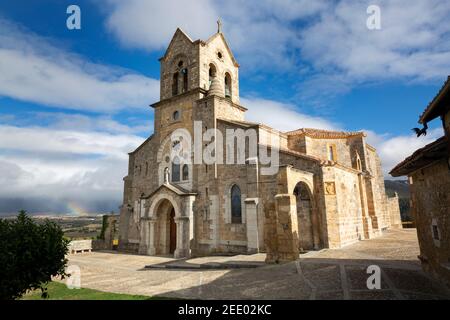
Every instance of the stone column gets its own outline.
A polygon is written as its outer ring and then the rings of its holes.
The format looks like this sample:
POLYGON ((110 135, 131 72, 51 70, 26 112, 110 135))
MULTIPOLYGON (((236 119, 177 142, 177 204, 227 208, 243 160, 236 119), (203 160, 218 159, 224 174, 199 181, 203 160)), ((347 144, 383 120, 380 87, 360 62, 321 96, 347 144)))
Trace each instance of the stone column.
POLYGON ((147 219, 143 218, 141 218, 140 221, 140 235, 139 250, 139 254, 147 254, 148 246, 148 240, 147 242, 148 236, 148 226, 147 219))
POLYGON ((296 210, 296 199, 294 195, 288 194, 279 194, 275 196, 275 206, 277 219, 276 232, 278 241, 276 250, 279 262, 288 261, 296 261, 299 257, 299 251, 298 247, 299 243, 298 230, 298 226, 296 210))
POLYGON ((371 231, 372 236, 378 236, 380 232, 380 229, 378 213, 379 210, 377 202, 375 196, 373 182, 373 178, 366 176, 365 178, 364 176, 365 184, 366 197, 368 204, 368 213, 372 223, 372 233, 371 231))
POLYGON ((187 217, 177 217, 179 218, 175 218, 177 237, 176 238, 176 248, 174 253, 174 257, 176 258, 180 258, 189 257, 190 250, 189 249, 189 218, 187 217))
POLYGON ((315 198, 311 197, 310 200, 310 204, 311 206, 310 211, 312 228, 313 244, 314 251, 320 249, 320 229, 319 222, 318 211, 317 207, 315 203, 315 198))
POLYGON ((152 218, 151 217, 148 221, 149 232, 148 233, 148 247, 147 254, 150 255, 156 255, 156 246, 155 248, 156 238, 155 240, 156 234, 155 230, 156 226, 156 219, 152 218))
POLYGON ((362 213, 362 221, 363 225, 364 237, 365 239, 369 239, 372 238, 373 233, 372 228, 372 221, 370 215, 369 217, 369 212, 366 194, 365 182, 364 182, 362 174, 359 174, 358 177, 360 193, 360 197, 362 213))
POLYGON ((196 237, 195 232, 195 227, 193 209, 193 205, 195 200, 195 196, 189 196, 186 201, 186 206, 185 204, 186 212, 186 216, 189 217, 187 224, 188 231, 187 242, 186 244, 188 249, 188 255, 189 257, 194 253, 196 237))
POLYGON ((260 238, 258 224, 258 213, 257 208, 259 200, 258 198, 246 198, 245 201, 246 218, 247 238, 247 253, 254 253, 259 252, 259 240, 260 238))

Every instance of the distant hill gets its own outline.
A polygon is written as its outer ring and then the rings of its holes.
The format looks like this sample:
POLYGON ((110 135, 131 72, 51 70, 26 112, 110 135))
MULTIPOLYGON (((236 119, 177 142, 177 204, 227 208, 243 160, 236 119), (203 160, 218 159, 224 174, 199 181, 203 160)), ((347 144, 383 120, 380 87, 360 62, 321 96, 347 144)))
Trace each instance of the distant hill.
POLYGON ((398 194, 399 198, 405 198, 409 199, 410 197, 409 189, 409 185, 407 180, 385 180, 385 183, 386 191, 389 196, 393 196, 396 191, 398 194))
POLYGON ((397 192, 399 199, 400 210, 402 218, 402 221, 413 221, 410 211, 410 198, 409 185, 407 180, 385 180, 385 186, 387 195, 391 197, 397 192))

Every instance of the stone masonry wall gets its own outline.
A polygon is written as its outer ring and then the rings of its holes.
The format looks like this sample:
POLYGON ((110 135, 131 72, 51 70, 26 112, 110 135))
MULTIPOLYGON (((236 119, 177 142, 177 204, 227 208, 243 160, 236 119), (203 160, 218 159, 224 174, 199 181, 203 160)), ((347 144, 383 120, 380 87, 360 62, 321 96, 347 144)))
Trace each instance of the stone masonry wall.
POLYGON ((450 178, 450 172, 444 159, 432 165, 417 171, 412 174, 410 179, 412 211, 416 222, 418 236, 420 248, 420 254, 423 268, 439 279, 444 280, 450 287, 450 178))

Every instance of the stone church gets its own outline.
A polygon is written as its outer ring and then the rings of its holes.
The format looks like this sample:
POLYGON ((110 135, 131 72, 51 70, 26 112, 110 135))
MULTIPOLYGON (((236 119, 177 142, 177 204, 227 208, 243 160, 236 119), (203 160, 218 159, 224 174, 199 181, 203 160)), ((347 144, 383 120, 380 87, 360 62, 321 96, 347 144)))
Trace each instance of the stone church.
MULTIPOLYGON (((207 40, 192 40, 182 29, 177 29, 164 55, 160 60, 160 101, 154 103, 154 133, 141 145, 129 155, 128 175, 124 179, 123 204, 120 211, 119 250, 149 255, 172 255, 176 258, 217 254, 267 253, 267 262, 296 260, 301 252, 326 248, 337 248, 365 239, 375 237, 388 228, 401 228, 398 199, 386 196, 380 160, 374 148, 366 143, 365 132, 341 132, 304 128, 288 132, 281 132, 262 124, 245 121, 246 108, 239 103, 239 66, 218 24, 218 31, 207 40), (174 148, 183 148, 189 138, 181 143, 172 138, 172 132, 182 129, 192 137, 209 129, 224 134, 231 129, 252 130, 256 136, 255 142, 237 145, 245 149, 246 161, 237 163, 197 163, 193 161, 183 163, 171 156, 174 148), (247 158, 249 149, 257 145, 279 155, 276 170, 270 174, 262 174, 265 165, 258 147, 255 155, 247 158), (194 126, 201 122, 200 130, 194 126), (272 141, 278 141, 277 145, 272 145, 272 141)), ((189 158, 194 156, 190 150, 184 153, 189 158)))

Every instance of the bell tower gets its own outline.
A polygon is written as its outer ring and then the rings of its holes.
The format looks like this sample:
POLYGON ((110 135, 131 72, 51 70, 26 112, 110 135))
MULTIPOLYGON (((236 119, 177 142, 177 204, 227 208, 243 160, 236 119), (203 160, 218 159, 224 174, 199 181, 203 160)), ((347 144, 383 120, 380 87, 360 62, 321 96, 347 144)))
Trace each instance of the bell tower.
POLYGON ((217 32, 201 45, 199 50, 200 72, 200 86, 209 91, 214 79, 215 93, 230 100, 234 103, 239 103, 239 66, 222 32, 222 23, 219 18, 217 22, 218 27, 217 32), (217 90, 220 86, 221 90, 217 90))
POLYGON ((222 32, 222 22, 218 20, 218 25, 217 32, 206 41, 200 40, 193 41, 188 35, 178 28, 175 33, 164 55, 160 60, 161 65, 160 78, 160 100, 164 100, 187 92, 199 88, 208 91, 212 82, 212 79, 216 77, 223 92, 223 96, 238 104, 239 100, 239 76, 238 72, 239 66, 234 57, 222 32))
MULTIPOLYGON (((192 129, 193 110, 195 102, 212 95, 223 99, 225 105, 239 105, 239 66, 222 32, 222 22, 218 20, 217 32, 206 41, 200 40, 193 41, 185 32, 178 28, 173 36, 165 53, 160 59, 160 101, 151 105, 155 108, 154 133, 160 133, 162 137, 175 129, 183 126, 192 129)), ((241 112, 244 108, 239 106, 241 112)))

